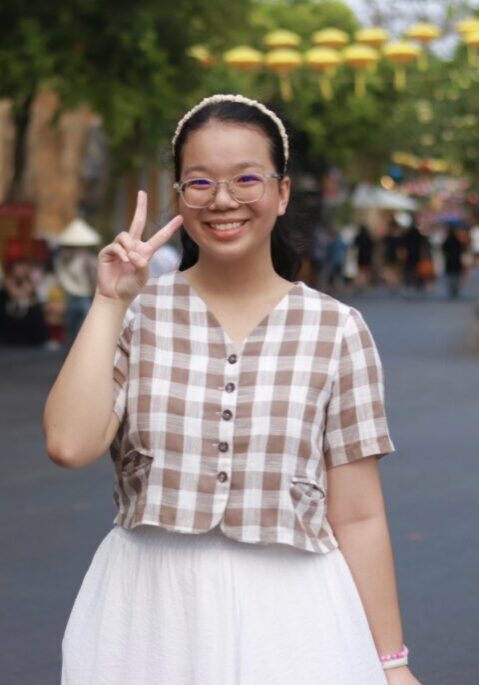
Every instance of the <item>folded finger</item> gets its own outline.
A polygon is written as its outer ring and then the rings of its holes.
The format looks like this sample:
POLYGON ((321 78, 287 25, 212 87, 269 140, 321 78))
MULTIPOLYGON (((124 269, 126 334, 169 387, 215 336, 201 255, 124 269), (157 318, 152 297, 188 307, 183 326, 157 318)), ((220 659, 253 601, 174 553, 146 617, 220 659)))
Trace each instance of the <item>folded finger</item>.
POLYGON ((141 269, 145 268, 148 264, 148 261, 142 256, 136 252, 131 250, 128 254, 128 258, 130 261, 136 268, 141 269))
POLYGON ((122 232, 116 236, 115 240, 115 244, 119 244, 128 252, 134 249, 137 243, 137 239, 133 238, 128 232, 122 232))
POLYGON ((115 255, 124 262, 129 262, 127 254, 127 250, 121 245, 117 243, 113 243, 102 250, 103 255, 110 257, 111 255, 115 255))

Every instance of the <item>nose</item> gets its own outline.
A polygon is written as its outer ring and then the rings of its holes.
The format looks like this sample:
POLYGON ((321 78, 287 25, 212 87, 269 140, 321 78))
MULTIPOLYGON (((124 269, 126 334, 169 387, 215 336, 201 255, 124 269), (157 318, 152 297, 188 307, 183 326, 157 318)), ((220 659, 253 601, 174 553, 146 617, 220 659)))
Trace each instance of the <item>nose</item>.
POLYGON ((209 208, 214 209, 223 209, 231 207, 237 207, 238 203, 233 197, 230 192, 228 187, 227 182, 218 182, 215 194, 209 208))

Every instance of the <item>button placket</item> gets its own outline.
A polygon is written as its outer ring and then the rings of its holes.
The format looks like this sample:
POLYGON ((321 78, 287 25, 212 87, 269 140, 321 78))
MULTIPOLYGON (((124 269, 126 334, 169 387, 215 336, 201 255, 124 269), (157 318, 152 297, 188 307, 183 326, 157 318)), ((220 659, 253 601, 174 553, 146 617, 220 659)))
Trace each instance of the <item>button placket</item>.
POLYGON ((218 398, 218 441, 217 445, 218 455, 218 466, 217 481, 228 486, 232 467, 234 428, 236 412, 239 366, 239 355, 235 352, 231 352, 226 355, 224 366, 224 381, 221 392, 218 398))

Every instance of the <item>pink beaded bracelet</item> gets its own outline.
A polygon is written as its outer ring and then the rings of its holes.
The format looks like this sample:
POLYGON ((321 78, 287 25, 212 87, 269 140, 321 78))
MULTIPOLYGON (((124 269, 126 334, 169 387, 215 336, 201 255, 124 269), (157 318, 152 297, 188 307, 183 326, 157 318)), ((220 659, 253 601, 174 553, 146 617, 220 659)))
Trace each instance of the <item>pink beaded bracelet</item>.
POLYGON ((400 652, 383 655, 380 656, 380 660, 383 666, 383 669, 386 670, 403 666, 408 664, 408 658, 409 650, 405 644, 400 652))

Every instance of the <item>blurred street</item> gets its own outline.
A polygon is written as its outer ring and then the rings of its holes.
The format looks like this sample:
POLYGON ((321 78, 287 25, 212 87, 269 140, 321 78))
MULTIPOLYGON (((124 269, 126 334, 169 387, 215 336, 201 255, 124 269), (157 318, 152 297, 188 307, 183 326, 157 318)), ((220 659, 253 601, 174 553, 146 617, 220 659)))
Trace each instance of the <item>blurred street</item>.
MULTIPOLYGON (((477 451, 479 440, 479 337, 474 306, 479 297, 479 275, 476 270, 459 301, 446 300, 441 283, 435 292, 407 299, 380 290, 343 298, 362 311, 376 339, 385 368, 388 415, 397 453, 384 459, 381 466, 395 552, 406 643, 410 646, 412 669, 424 685, 476 685, 479 681, 479 654, 477 650, 479 603, 477 587, 479 563, 478 502, 479 465, 477 451)), ((41 428, 42 405, 62 359, 61 351, 0 349, 0 423, 4 449, 1 463, 0 502, 3 527, 0 532, 2 554, 0 631, 1 635, 1 685, 53 685, 59 682, 61 637, 71 606, 95 549, 110 528, 114 512, 112 497, 112 470, 108 457, 82 471, 65 471, 52 464, 46 457, 41 428)))

